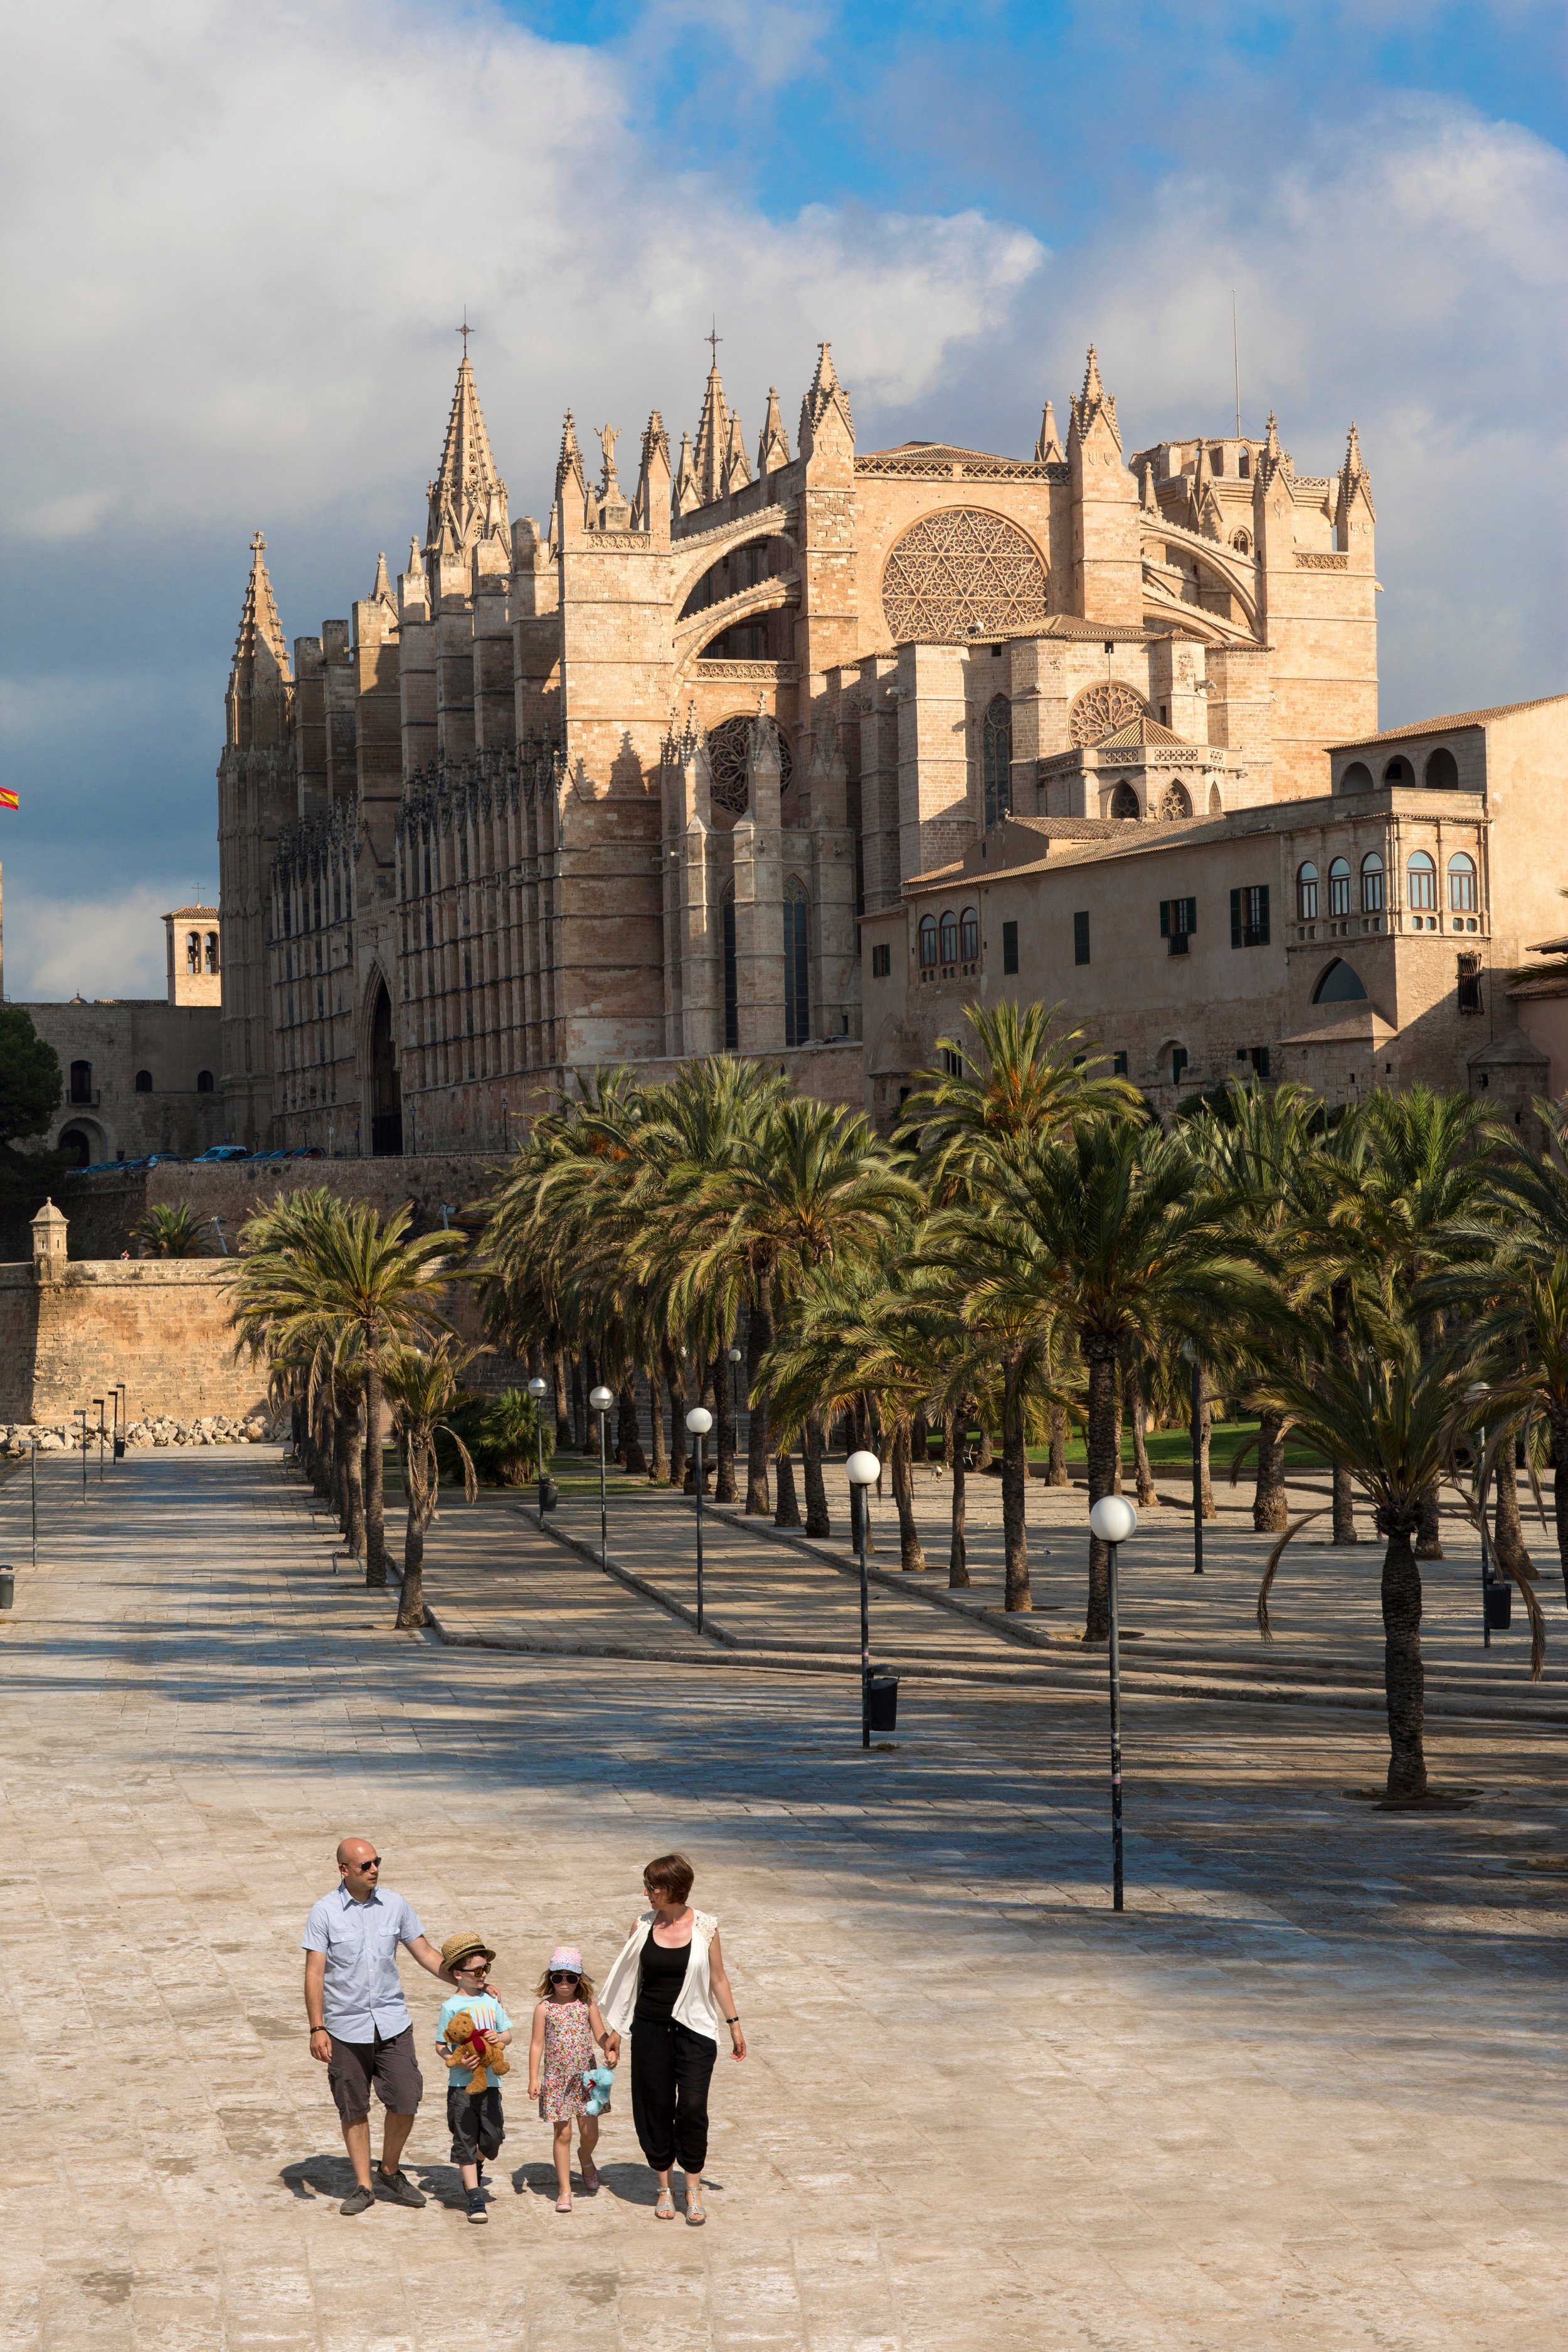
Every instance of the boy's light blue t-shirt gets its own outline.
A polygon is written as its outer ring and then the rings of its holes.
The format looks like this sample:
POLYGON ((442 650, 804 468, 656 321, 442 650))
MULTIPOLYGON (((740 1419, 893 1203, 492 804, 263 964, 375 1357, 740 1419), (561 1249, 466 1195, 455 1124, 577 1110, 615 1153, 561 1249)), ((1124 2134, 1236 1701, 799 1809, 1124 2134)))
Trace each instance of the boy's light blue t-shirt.
MULTIPOLYGON (((497 1998, 492 1993, 477 1995, 454 1995, 443 2002, 439 2014, 439 2038, 444 2039, 449 2021, 460 2011, 466 2011, 479 2028, 500 2033, 510 2030, 511 2021, 497 1998)), ((448 2087, 465 2087, 468 2085, 476 2070, 453 2065, 448 2070, 448 2087)))

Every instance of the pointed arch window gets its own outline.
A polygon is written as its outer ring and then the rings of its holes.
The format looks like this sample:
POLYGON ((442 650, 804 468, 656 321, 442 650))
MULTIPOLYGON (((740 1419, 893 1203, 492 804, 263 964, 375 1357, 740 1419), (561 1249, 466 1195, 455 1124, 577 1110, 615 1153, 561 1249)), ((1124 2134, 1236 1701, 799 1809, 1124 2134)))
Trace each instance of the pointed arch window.
POLYGON ((785 1041, 787 1046, 805 1045, 810 1035, 808 924, 808 901, 805 890, 797 878, 791 877, 785 885, 783 910, 785 1041))
POLYGON ((1010 811, 1012 745, 1011 709, 1007 698, 998 693, 987 707, 983 722, 983 755, 985 830, 992 830, 1010 811))

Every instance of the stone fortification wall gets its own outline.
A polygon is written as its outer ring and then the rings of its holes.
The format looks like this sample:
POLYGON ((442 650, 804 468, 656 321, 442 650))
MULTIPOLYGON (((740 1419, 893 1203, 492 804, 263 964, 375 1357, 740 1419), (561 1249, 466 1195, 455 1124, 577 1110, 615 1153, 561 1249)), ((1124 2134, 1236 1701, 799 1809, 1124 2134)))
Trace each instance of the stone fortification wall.
POLYGON ((232 1272, 217 1261, 73 1262, 40 1273, 33 1265, 0 1265, 0 1423, 68 1423, 74 1411, 123 1381, 132 1422, 166 1416, 178 1423, 217 1415, 247 1421, 266 1407, 265 1370, 235 1360, 230 1300, 232 1272))

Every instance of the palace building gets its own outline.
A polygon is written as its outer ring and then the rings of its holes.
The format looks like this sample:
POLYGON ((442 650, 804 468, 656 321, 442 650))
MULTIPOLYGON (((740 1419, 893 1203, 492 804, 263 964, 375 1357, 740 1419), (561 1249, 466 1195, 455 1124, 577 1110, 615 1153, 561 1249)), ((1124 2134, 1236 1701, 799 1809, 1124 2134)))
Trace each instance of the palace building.
POLYGON ((969 1001, 1012 992, 1062 1000, 1162 1104, 1245 1063, 1342 1089, 1422 1075, 1463 1084, 1477 1052, 1516 1029, 1516 1005, 1489 985, 1493 955, 1560 925, 1531 878, 1540 857, 1500 848, 1545 814, 1537 772, 1553 726, 1504 712, 1447 722, 1445 768, 1378 738, 1373 504, 1354 425, 1337 471, 1299 474, 1278 435, 1174 436, 1129 455, 1093 350, 1061 437, 1048 400, 1032 455, 1012 458, 938 441, 859 451, 849 396, 823 345, 791 441, 773 390, 753 445, 711 367, 693 437, 650 414, 623 487, 616 427, 599 426, 596 479, 567 414, 548 521, 510 520, 465 346, 426 524, 394 588, 383 556, 367 597, 289 647, 257 535, 232 672, 219 776, 224 1112, 233 1140, 370 1152, 497 1148, 576 1073, 621 1063, 657 1078, 687 1056, 730 1049, 773 1057, 807 1090, 869 1108, 884 1125, 969 1001))

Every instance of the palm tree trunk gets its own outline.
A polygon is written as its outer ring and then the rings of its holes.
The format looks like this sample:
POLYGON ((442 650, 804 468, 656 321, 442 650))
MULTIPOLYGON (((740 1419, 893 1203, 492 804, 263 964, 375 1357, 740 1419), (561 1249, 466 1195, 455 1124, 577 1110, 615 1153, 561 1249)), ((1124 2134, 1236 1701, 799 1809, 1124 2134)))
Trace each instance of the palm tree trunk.
POLYGON ((806 1415, 803 1436, 803 1474, 806 1503, 805 1532, 810 1538, 827 1538, 831 1537, 831 1524, 822 1465, 822 1415, 817 1412, 806 1415))
POLYGON ((952 1451, 952 1491, 949 1576, 949 1589, 967 1588, 971 1580, 967 1568, 965 1531, 966 1513, 966 1474, 963 1460, 970 1404, 966 1399, 952 1419, 955 1439, 952 1451))
POLYGON ((1257 1474, 1253 1508, 1254 1529, 1258 1532, 1281 1533, 1289 1523, 1284 1481, 1285 1444, 1282 1417, 1267 1412, 1260 1418, 1257 1452, 1257 1474))
POLYGON ((652 1448, 650 1482, 658 1486, 668 1485, 669 1464, 666 1434, 664 1409, 659 1370, 656 1361, 648 1369, 652 1448))
POLYGON ((661 1340, 659 1352, 671 1406, 671 1451, 668 1475, 669 1484, 678 1493, 685 1490, 688 1469, 688 1447, 685 1425, 685 1399, 682 1375, 673 1349, 667 1341, 661 1340))
POLYGON ((773 1515, 773 1525, 782 1528, 799 1528, 802 1523, 791 1454, 788 1446, 780 1446, 775 1459, 776 1479, 776 1504, 773 1515))
POLYGON ((351 1423, 347 1402, 334 1385, 333 1392, 327 1402, 323 1417, 324 1451, 330 1454, 329 1486, 331 1511, 342 1531, 346 1532, 347 1521, 346 1460, 351 1443, 351 1423))
MULTIPOLYGON (((1116 1358, 1114 1346, 1101 1339, 1085 1346, 1089 1374, 1087 1452, 1089 1506, 1114 1491, 1120 1414, 1116 1389, 1116 1358)), ((1089 1539, 1089 1582, 1084 1640, 1093 1642, 1110 1640, 1109 1548, 1091 1533, 1089 1539)))
POLYGON ((1548 1398, 1546 1409, 1552 1437, 1555 1528, 1565 1595, 1568 1600, 1568 1403, 1555 1403, 1548 1398))
POLYGON ((755 1295, 748 1319, 746 1360, 747 1391, 751 1403, 748 1434, 746 1516, 765 1516, 771 1507, 768 1487, 769 1402, 766 1394, 758 1395, 757 1378, 761 1359, 773 1342, 773 1329, 771 1305, 771 1280, 765 1267, 756 1275, 755 1295))
POLYGON ((1010 1613, 1032 1611, 1028 1562, 1026 1510, 1027 1466, 1023 1396, 1017 1383, 1016 1362, 1005 1365, 1002 1489, 1005 1549, 1005 1610, 1010 1613))
POLYGON ((586 1456, 596 1461, 599 1450, 598 1418, 588 1401, 594 1387, 599 1384, 602 1373, 588 1350, 584 1349, 582 1353, 581 1390, 584 1408, 583 1416, 584 1434, 580 1450, 586 1456))
POLYGON ((363 1385, 356 1385, 343 1424, 346 1451, 345 1477, 345 1538, 350 1555, 362 1561, 365 1557, 366 1533, 363 1470, 364 1402, 363 1385))
POLYGON ((994 1440, 988 1413, 983 1409, 979 1420, 979 1440, 976 1465, 976 1472, 984 1472, 989 1469, 994 1458, 994 1440))
POLYGON ((914 1513, 912 1471, 912 1433, 909 1421, 901 1413, 894 1423, 891 1453, 892 1483, 900 1526, 900 1564, 903 1570, 924 1570, 926 1562, 914 1513))
POLYGON ((1211 1446, 1213 1423, 1209 1380, 1206 1368, 1199 1368, 1199 1442, 1201 1517, 1204 1522, 1215 1520, 1217 1517, 1211 1475, 1211 1446))
MULTIPOLYGON (((1420 1521, 1415 1549, 1415 1559, 1439 1559, 1445 1557, 1441 1543, 1438 1489, 1436 1483, 1420 1497, 1420 1521)), ((1441 1323, 1438 1318, 1421 1318, 1418 1324, 1418 1339, 1423 1360, 1429 1359, 1435 1352, 1441 1340, 1441 1323)))
POLYGON ((628 1372, 620 1391, 620 1423, 618 1452, 623 1453, 626 1471, 632 1476, 647 1475, 647 1460, 641 1443, 636 1375, 635 1370, 628 1372))
POLYGON ((1050 1407, 1049 1424, 1049 1448, 1047 1484, 1054 1487, 1066 1487, 1069 1483, 1067 1451, 1068 1436, 1068 1419, 1066 1408, 1058 1403, 1050 1407))
POLYGON ((365 1551, 367 1585, 384 1589, 388 1581, 385 1549, 384 1469, 381 1424, 381 1383, 373 1363, 367 1363, 364 1382, 366 1428, 365 1445, 365 1551))
MULTIPOLYGON (((1331 1542, 1333 1547, 1353 1545, 1358 1541, 1354 1520, 1353 1485, 1348 1465, 1335 1459, 1331 1465, 1332 1512, 1331 1542)), ((1331 1349, 1338 1362, 1349 1362, 1350 1285, 1346 1281, 1333 1284, 1331 1294, 1332 1316, 1331 1349)))
POLYGON ((557 1350, 552 1360, 552 1402, 555 1420, 556 1451, 564 1451, 571 1444, 571 1423, 568 1407, 568 1394, 563 1352, 557 1350))
POLYGON ((927 1467, 929 1464, 930 1419, 926 1409, 922 1407, 913 1417, 910 1438, 910 1456, 912 1466, 927 1467))
POLYGON ((1422 1594, 1420 1573, 1407 1531, 1397 1526, 1390 1535, 1382 1574, 1382 1602, 1385 1638, 1385 1686, 1391 1755, 1385 1791, 1390 1799, 1416 1798, 1426 1792, 1427 1778, 1424 1754, 1424 1674, 1420 1644, 1422 1594))
POLYGON ((1494 1541, 1497 1561, 1514 1577, 1533 1577, 1533 1566, 1525 1542, 1518 1498, 1517 1474, 1506 1445, 1497 1462, 1494 1541))
POLYGON ((733 1404, 734 1370, 728 1359, 728 1340, 721 1346, 712 1371, 716 1428, 717 1476, 715 1500, 733 1504, 737 1499, 735 1469, 736 1425, 733 1404))
POLYGON ((1126 1379, 1131 1412, 1138 1506, 1146 1507, 1156 1503, 1157 1496, 1147 1448, 1147 1406, 1142 1377, 1142 1367, 1134 1361, 1127 1365, 1126 1379))
MULTIPOLYGON (((326 1417, 331 1406, 319 1401, 313 1415, 311 1471, 312 1487, 318 1497, 330 1503, 331 1498, 332 1467, 330 1423, 326 1417)), ((325 1391, 319 1391, 320 1398, 325 1391)))
MULTIPOLYGON (((410 1495, 404 1553, 404 1576, 396 1622, 398 1630, 415 1630, 424 1623, 423 1566, 426 1530, 424 1514, 416 1509, 410 1495)), ((405 1457, 404 1463, 404 1482, 406 1492, 409 1485, 405 1457)))

